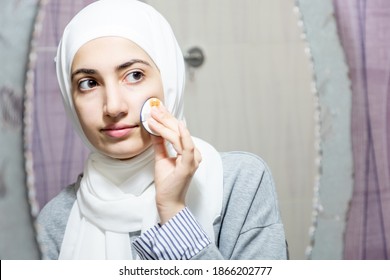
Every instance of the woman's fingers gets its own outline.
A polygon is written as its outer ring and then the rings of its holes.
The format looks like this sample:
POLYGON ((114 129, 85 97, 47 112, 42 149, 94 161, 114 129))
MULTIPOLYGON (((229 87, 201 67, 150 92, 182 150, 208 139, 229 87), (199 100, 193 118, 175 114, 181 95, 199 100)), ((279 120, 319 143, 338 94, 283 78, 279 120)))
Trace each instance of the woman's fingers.
POLYGON ((165 142, 163 138, 158 136, 153 136, 152 134, 152 141, 154 149, 155 154, 155 158, 157 161, 161 159, 164 159, 168 157, 168 154, 165 146, 165 142))
POLYGON ((153 107, 151 114, 152 118, 148 119, 148 124, 151 129, 172 144, 177 153, 180 154, 182 153, 182 147, 180 137, 179 126, 178 128, 179 123, 177 119, 170 114, 161 104, 159 107, 153 107))
POLYGON ((179 121, 168 112, 165 107, 161 106, 152 109, 152 118, 149 119, 148 123, 151 129, 160 135, 160 137, 153 137, 156 155, 156 159, 160 159, 168 157, 164 143, 164 139, 171 143, 177 154, 177 162, 182 167, 187 170, 195 171, 201 161, 201 155, 195 146, 190 133, 183 121, 179 121))
POLYGON ((166 127, 162 124, 156 121, 156 120, 152 118, 148 120, 148 122, 149 126, 152 130, 160 135, 160 138, 164 139, 171 143, 178 154, 182 154, 182 147, 181 145, 179 132, 177 132, 166 127))
POLYGON ((159 104, 161 105, 157 107, 153 107, 151 111, 151 115, 154 119, 165 127, 173 131, 178 132, 178 120, 163 106, 165 105, 159 104))
POLYGON ((182 163, 188 166, 189 165, 190 166, 194 165, 193 167, 197 168, 201 160, 201 156, 199 152, 196 148, 194 144, 193 140, 188 130, 185 126, 184 122, 179 122, 178 128, 179 128, 180 137, 182 148, 182 163))

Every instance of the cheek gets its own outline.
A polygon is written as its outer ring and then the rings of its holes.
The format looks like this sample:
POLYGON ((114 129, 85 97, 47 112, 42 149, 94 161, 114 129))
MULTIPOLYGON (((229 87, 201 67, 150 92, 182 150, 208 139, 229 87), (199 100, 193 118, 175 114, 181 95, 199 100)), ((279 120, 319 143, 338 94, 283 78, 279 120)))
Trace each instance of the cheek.
POLYGON ((86 134, 88 133, 87 129, 93 125, 95 119, 96 121, 97 119, 99 111, 96 106, 95 106, 89 102, 78 102, 74 100, 74 103, 76 114, 83 129, 86 134))
POLYGON ((164 93, 163 86, 161 80, 157 80, 159 81, 156 81, 150 85, 150 93, 149 98, 151 97, 155 97, 159 99, 164 103, 165 99, 164 97, 164 93))
POLYGON ((158 84, 154 83, 146 86, 143 86, 142 89, 140 87, 138 93, 135 93, 129 102, 130 103, 132 104, 132 108, 140 115, 142 107, 146 101, 147 100, 152 97, 155 97, 159 99, 163 102, 164 102, 164 94, 162 86, 158 84))
POLYGON ((163 85, 161 79, 159 79, 158 83, 156 84, 156 88, 157 94, 160 96, 157 96, 158 98, 164 102, 164 90, 163 85))
POLYGON ((77 113, 77 114, 82 130, 89 141, 93 142, 91 138, 92 132, 93 123, 91 118, 90 115, 84 114, 80 112, 77 113))

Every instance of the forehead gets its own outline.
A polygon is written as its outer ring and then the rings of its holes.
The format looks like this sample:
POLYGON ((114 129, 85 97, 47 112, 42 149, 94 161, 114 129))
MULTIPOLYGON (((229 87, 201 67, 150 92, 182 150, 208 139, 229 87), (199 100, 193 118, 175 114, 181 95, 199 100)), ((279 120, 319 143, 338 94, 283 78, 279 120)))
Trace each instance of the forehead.
POLYGON ((123 63, 124 60, 141 59, 146 61, 154 65, 153 61, 147 53, 142 48, 132 41, 128 39, 120 37, 99 37, 101 38, 94 39, 82 45, 78 50, 74 56, 71 69, 73 70, 79 67, 92 67, 116 65, 119 63, 123 63))

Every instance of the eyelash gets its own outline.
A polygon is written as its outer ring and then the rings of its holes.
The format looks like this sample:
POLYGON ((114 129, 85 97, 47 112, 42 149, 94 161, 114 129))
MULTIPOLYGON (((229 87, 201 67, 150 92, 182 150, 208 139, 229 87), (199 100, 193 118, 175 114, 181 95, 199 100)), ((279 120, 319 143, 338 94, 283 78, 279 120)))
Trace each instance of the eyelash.
POLYGON ((85 80, 81 80, 78 84, 78 87, 80 91, 88 91, 92 89, 98 85, 98 81, 97 83, 94 79, 83 79, 85 80), (88 83, 92 82, 95 84, 91 87, 86 89, 84 88, 83 90, 82 85, 82 84, 86 82, 88 83))
MULTIPOLYGON (((125 79, 124 77, 126 83, 133 84, 137 83, 144 79, 145 75, 141 70, 133 70, 125 75, 125 79), (134 80, 136 81, 130 81, 129 82, 128 77, 136 74, 141 76, 140 77, 140 78, 134 80)), ((94 88, 99 85, 97 81, 93 79, 87 78, 83 80, 81 80, 78 84, 78 86, 79 90, 85 92, 90 90, 94 88), (82 85, 87 82, 88 83, 94 83, 93 86, 92 86, 88 88, 83 88, 82 85)), ((89 86, 88 84, 87 86, 89 86)))
POLYGON ((125 75, 125 78, 126 82, 130 83, 131 84, 137 83, 144 79, 145 75, 141 70, 134 70, 125 75), (142 76, 138 79, 135 79, 135 81, 130 81, 129 82, 128 77, 134 75, 136 74, 142 76))

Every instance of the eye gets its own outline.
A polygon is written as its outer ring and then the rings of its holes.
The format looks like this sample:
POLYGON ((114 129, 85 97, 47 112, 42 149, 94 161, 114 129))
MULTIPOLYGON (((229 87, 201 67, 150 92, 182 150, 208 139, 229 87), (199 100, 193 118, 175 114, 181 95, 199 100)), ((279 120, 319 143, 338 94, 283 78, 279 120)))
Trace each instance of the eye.
POLYGON ((143 72, 139 71, 132 71, 134 72, 130 72, 125 78, 126 82, 131 83, 136 83, 142 80, 144 77, 145 76, 143 72))
POLYGON ((95 80, 89 79, 85 80, 82 80, 79 84, 78 86, 81 91, 86 91, 91 89, 97 86, 98 84, 95 80))

